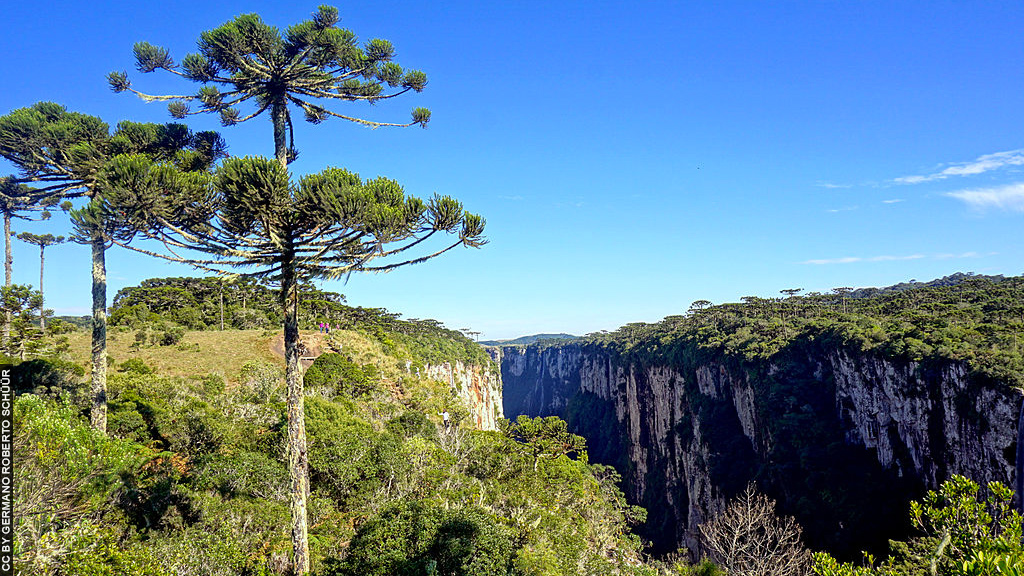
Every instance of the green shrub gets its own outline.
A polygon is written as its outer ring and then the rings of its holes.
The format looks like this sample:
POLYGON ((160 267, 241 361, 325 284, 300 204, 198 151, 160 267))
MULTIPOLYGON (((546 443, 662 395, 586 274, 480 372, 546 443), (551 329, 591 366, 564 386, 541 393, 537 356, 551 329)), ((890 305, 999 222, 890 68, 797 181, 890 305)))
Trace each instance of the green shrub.
POLYGON ((158 342, 161 346, 169 346, 178 344, 184 336, 186 331, 184 327, 180 326, 176 326, 166 329, 160 336, 158 342))
POLYGON ((158 421, 160 433, 168 442, 167 449, 191 456, 198 456, 217 452, 233 431, 233 423, 227 419, 216 409, 201 401, 192 401, 187 404, 175 406, 162 413, 158 421))
POLYGON ((306 372, 304 378, 304 384, 307 388, 324 387, 331 389, 338 395, 359 396, 364 395, 374 390, 379 383, 379 376, 376 367, 372 365, 361 366, 346 355, 334 353, 326 353, 317 358, 306 372))
POLYGON ((14 413, 15 425, 14 458, 18 465, 14 468, 15 484, 13 511, 15 520, 14 537, 21 573, 46 574, 58 559, 75 550, 91 547, 92 530, 88 519, 99 514, 124 487, 124 478, 131 476, 148 457, 147 451, 136 444, 112 438, 94 430, 82 420, 76 408, 26 393, 16 400, 14 413))
POLYGON ((120 364, 118 368, 120 372, 127 372, 142 375, 146 375, 155 373, 155 369, 149 366, 140 358, 132 358, 120 364))
POLYGON ((238 309, 231 312, 230 322, 230 326, 236 329, 245 330, 269 328, 272 323, 262 311, 255 309, 238 309))
POLYGON ((142 347, 146 345, 149 338, 149 332, 147 326, 143 326, 134 334, 134 341, 131 346, 133 349, 137 350, 142 347))
POLYGON ((153 553, 173 576, 277 576, 287 573, 287 554, 284 550, 286 545, 272 530, 245 527, 231 521, 237 516, 241 516, 252 524, 261 520, 261 512, 275 523, 287 523, 287 517, 256 503, 255 510, 251 502, 228 501, 210 513, 220 513, 224 518, 185 527, 170 537, 164 537, 149 544, 153 553))
POLYGON ((13 371, 16 394, 29 393, 56 398, 66 394, 70 400, 77 404, 80 396, 85 393, 82 381, 86 371, 83 367, 71 362, 52 358, 29 360, 16 365, 13 371))
POLYGON ((256 452, 242 451, 232 455, 217 455, 206 459, 196 474, 196 485, 214 489, 220 494, 226 497, 233 497, 243 495, 255 498, 286 502, 290 481, 288 471, 283 463, 264 454, 256 452))
POLYGON ((430 439, 437 439, 437 427, 422 412, 414 410, 407 410, 403 414, 388 421, 386 425, 386 429, 396 435, 404 438, 408 438, 418 435, 430 439))
POLYGON ((134 401, 110 401, 108 405, 107 430, 109 435, 145 444, 152 440, 147 422, 140 412, 139 406, 134 401))
POLYGON ((431 560, 426 556, 443 518, 443 513, 437 506, 421 502, 403 502, 391 507, 362 525, 350 545, 348 554, 343 561, 333 563, 333 568, 325 571, 323 576, 415 576, 436 572, 436 560, 431 567, 431 560))
POLYGON ((203 393, 208 396, 213 396, 224 393, 226 386, 224 379, 220 374, 212 373, 201 378, 203 393))
POLYGON ((465 508, 449 514, 439 528, 429 553, 437 561, 438 573, 464 576, 505 576, 511 572, 514 549, 510 530, 501 524, 492 516, 477 508, 465 508))
POLYGON ((59 570, 59 576, 171 576, 171 572, 167 571, 146 548, 137 544, 126 545, 118 540, 112 530, 106 529, 89 533, 83 537, 79 537, 70 545, 70 552, 65 558, 59 570))
POLYGON ((431 502, 401 502, 389 508, 360 527, 349 548, 349 555, 341 562, 335 563, 332 569, 325 572, 325 576, 418 576, 422 574, 442 574, 454 576, 506 576, 511 573, 514 548, 510 530, 502 525, 492 516, 477 508, 446 510, 431 502))
POLYGON ((388 489, 392 489, 396 478, 405 478, 409 465, 403 454, 401 440, 393 434, 375 432, 369 423, 353 415, 340 404, 316 398, 307 398, 305 405, 309 460, 311 475, 325 486, 340 501, 354 503, 369 498, 386 498, 388 489))
POLYGON ((284 371, 280 366, 266 362, 252 361, 243 365, 240 371, 240 379, 243 383, 241 391, 242 396, 252 401, 264 403, 274 401, 280 401, 283 390, 284 371))

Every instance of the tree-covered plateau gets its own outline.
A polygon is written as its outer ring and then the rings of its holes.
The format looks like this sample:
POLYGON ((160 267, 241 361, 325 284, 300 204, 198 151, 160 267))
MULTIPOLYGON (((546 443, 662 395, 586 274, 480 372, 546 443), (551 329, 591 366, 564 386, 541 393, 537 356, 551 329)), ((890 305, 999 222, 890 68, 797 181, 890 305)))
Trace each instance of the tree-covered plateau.
MULTIPOLYGON (((700 422, 700 439, 709 450, 703 471, 726 498, 740 492, 748 481, 757 480, 758 487, 779 500, 782 513, 794 516, 805 527, 804 538, 814 549, 824 549, 849 560, 865 549, 877 554, 885 552, 888 539, 905 537, 913 526, 901 512, 908 501, 925 493, 924 480, 880 464, 871 449, 848 441, 846 427, 837 415, 834 382, 817 368, 837 353, 854 359, 881 358, 905 365, 928 385, 941 380, 942 369, 956 363, 964 367, 968 390, 986 387, 1011 391, 1024 387, 1024 360, 1022 356, 1024 281, 1022 277, 988 277, 960 274, 933 282, 878 289, 839 289, 829 294, 785 294, 778 298, 746 297, 742 303, 714 305, 698 301, 685 313, 650 324, 631 324, 609 333, 595 333, 570 344, 535 343, 531 347, 566 346, 600 357, 610 357, 614 365, 642 376, 647 368, 666 367, 681 375, 685 408, 672 430, 684 447, 694 438, 694 422, 700 422), (760 452, 749 443, 731 401, 720 401, 701 392, 690 374, 714 364, 751 383, 760 435, 769 442, 760 452)), ((630 476, 629 440, 611 403, 586 392, 569 399, 565 414, 570 430, 587 438, 592 460, 616 466, 627 478, 627 493, 645 486, 640 504, 649 508, 648 522, 639 532, 665 550, 675 546, 681 529, 675 511, 664 505, 667 489, 662 470, 649 471, 645 479, 630 476)), ((982 419, 985 414, 968 410, 963 417, 982 419)), ((1012 465, 1013 451, 1002 452, 1012 465)))
POLYGON ((1024 388, 1024 277, 981 276, 958 274, 932 283, 855 291, 839 288, 827 294, 813 293, 775 298, 743 297, 743 302, 706 306, 693 305, 686 314, 667 317, 658 323, 631 323, 613 332, 589 334, 582 344, 613 353, 625 360, 646 363, 672 361, 696 355, 703 358, 726 357, 749 360, 768 359, 786 348, 802 341, 872 353, 888 358, 920 362, 932 360, 964 362, 979 374, 1018 388, 1024 388))

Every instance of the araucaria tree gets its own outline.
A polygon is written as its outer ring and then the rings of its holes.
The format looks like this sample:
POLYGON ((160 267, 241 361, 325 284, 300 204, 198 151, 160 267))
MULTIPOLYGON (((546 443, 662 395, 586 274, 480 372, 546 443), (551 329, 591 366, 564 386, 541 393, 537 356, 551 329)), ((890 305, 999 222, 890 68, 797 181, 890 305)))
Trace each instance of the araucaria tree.
POLYGON ((42 335, 42 331, 35 327, 32 322, 32 314, 34 310, 42 310, 42 302, 40 293, 24 285, 13 285, 0 287, 0 307, 7 317, 11 318, 11 331, 10 338, 0 346, 0 350, 9 356, 24 359, 26 352, 31 351, 42 335))
MULTIPOLYGON (((166 206, 162 217, 152 208, 138 228, 168 241, 208 251, 217 257, 208 261, 191 260, 199 266, 256 266, 260 271, 249 274, 280 280, 284 327, 289 404, 289 466, 292 478, 291 501, 294 574, 305 574, 309 569, 305 501, 308 485, 300 373, 298 364, 297 281, 306 278, 336 277, 364 270, 384 270, 425 260, 457 245, 482 245, 483 218, 463 212, 460 204, 449 198, 435 198, 426 204, 416 198, 405 198, 400 186, 383 178, 363 183, 354 175, 335 168, 290 184, 287 165, 297 157, 292 112, 297 108, 313 125, 334 117, 373 128, 425 126, 430 119, 430 110, 416 107, 407 123, 378 122, 338 112, 327 107, 340 101, 374 103, 412 91, 421 92, 428 82, 425 74, 393 63, 394 49, 389 41, 374 38, 359 48, 355 33, 338 27, 338 10, 321 5, 309 20, 289 27, 283 34, 254 14, 242 15, 199 36, 198 53, 187 54, 178 65, 167 50, 142 41, 134 46, 137 71, 146 73, 161 69, 203 85, 195 94, 148 95, 133 88, 126 72, 111 72, 107 78, 114 92, 132 92, 147 101, 167 101, 170 114, 177 119, 200 113, 219 113, 222 125, 229 126, 269 113, 273 129, 274 155, 280 170, 272 170, 261 158, 229 162, 219 171, 213 197, 198 189, 189 208, 166 206), (458 233, 459 240, 452 246, 418 258, 371 266, 371 260, 396 258, 438 232, 458 233), (194 217, 205 210, 220 223, 208 225, 194 217), (243 113, 239 107, 248 102, 254 106, 243 113)), ((135 206, 138 198, 123 200, 135 206)))
POLYGON ((38 235, 27 232, 23 232, 18 235, 19 239, 28 243, 38 246, 40 250, 40 279, 38 288, 40 295, 40 330, 45 331, 46 327, 45 322, 44 299, 43 285, 44 277, 44 252, 46 247, 53 245, 62 243, 66 241, 63 236, 54 236, 51 234, 38 235))
MULTIPOLYGON (((47 209, 51 204, 44 205, 33 203, 33 190, 24 184, 20 184, 12 177, 0 178, 0 211, 3 215, 3 231, 5 247, 4 267, 5 275, 4 286, 11 286, 13 258, 12 251, 12 232, 11 227, 12 219, 17 218, 27 220, 46 220, 51 216, 47 209), (33 213, 38 213, 36 218, 28 215, 33 213)), ((10 336, 10 324, 12 319, 9 313, 5 313, 3 321, 2 343, 6 345, 10 336)))
POLYGON ((111 72, 107 79, 115 92, 129 91, 148 101, 169 101, 168 110, 173 117, 181 119, 191 114, 218 113, 224 126, 229 126, 269 112, 273 126, 275 158, 285 166, 296 157, 290 106, 302 110, 307 121, 317 124, 332 116, 371 127, 426 125, 431 113, 425 108, 414 109, 409 123, 377 122, 333 111, 326 107, 330 101, 363 101, 371 103, 395 97, 411 90, 420 92, 427 83, 426 74, 415 70, 406 71, 392 60, 395 50, 389 41, 374 38, 360 48, 353 32, 336 27, 339 21, 337 8, 321 5, 311 19, 288 28, 284 34, 263 22, 257 14, 241 15, 217 28, 201 34, 197 53, 186 55, 179 66, 165 49, 143 41, 135 45, 136 69, 145 73, 161 69, 203 85, 197 93, 182 95, 151 95, 134 90, 126 72, 111 72), (236 107, 250 101, 255 108, 244 114, 236 107))
POLYGON ((168 246, 206 253, 206 257, 190 257, 152 251, 146 253, 210 270, 259 277, 279 282, 285 345, 288 424, 288 462, 291 478, 290 501, 295 575, 309 572, 306 508, 308 474, 301 371, 299 366, 298 283, 306 280, 344 277, 354 272, 384 272, 431 259, 459 246, 480 247, 483 243, 484 218, 465 212, 459 201, 436 196, 426 202, 406 195, 399 184, 383 177, 363 182, 356 174, 335 168, 302 177, 295 184, 278 161, 264 158, 232 158, 225 161, 210 182, 201 173, 185 173, 168 164, 156 163, 144 156, 134 155, 115 159, 103 201, 106 215, 127 214, 126 226, 112 240, 135 250, 144 250, 128 244, 139 232, 168 246), (439 244, 429 239, 455 236, 439 244))
POLYGON ((46 220, 50 218, 50 212, 46 209, 53 205, 52 201, 45 205, 33 203, 35 190, 26 185, 19 183, 12 177, 0 178, 0 212, 3 216, 5 251, 4 267, 5 273, 5 286, 11 285, 12 267, 13 262, 11 241, 12 237, 11 223, 16 218, 27 220, 46 220), (28 214, 39 213, 34 217, 28 214))
MULTIPOLYGON (((53 204, 63 199, 84 197, 91 203, 72 213, 76 226, 75 241, 92 247, 92 426, 100 430, 106 430, 106 280, 105 251, 111 240, 110 233, 118 225, 100 211, 98 202, 105 192, 100 180, 112 158, 124 154, 141 154, 153 159, 169 162, 185 170, 207 170, 224 152, 224 145, 219 135, 213 132, 192 133, 181 124, 158 125, 121 122, 113 133, 100 118, 71 112, 56 103, 42 102, 27 108, 18 109, 0 118, 0 156, 13 163, 21 172, 16 182, 33 182, 36 187, 25 199, 32 204, 53 204)), ((103 182, 111 182, 108 175, 103 182)))

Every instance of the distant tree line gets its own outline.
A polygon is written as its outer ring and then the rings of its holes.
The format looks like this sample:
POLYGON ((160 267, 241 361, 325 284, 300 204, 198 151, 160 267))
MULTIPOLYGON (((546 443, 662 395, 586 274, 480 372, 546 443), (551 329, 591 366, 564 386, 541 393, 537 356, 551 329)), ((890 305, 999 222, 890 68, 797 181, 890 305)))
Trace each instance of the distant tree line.
POLYGON ((815 341, 910 361, 943 360, 964 362, 979 373, 1015 387, 1024 386, 1024 277, 981 276, 958 274, 930 283, 912 283, 889 288, 854 290, 845 286, 828 292, 799 294, 800 289, 783 289, 781 298, 746 297, 739 303, 712 305, 706 301, 695 302, 686 313, 667 317, 656 323, 631 323, 611 332, 589 334, 583 342, 636 361, 648 362, 658 358, 676 358, 697 353, 751 359, 768 358, 799 341, 815 341))

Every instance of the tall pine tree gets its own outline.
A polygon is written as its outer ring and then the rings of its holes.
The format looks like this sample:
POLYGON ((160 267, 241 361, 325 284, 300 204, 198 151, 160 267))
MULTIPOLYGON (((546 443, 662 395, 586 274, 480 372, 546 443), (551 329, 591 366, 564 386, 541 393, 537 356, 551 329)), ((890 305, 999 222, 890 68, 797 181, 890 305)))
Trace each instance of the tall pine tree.
POLYGON ((287 170, 275 160, 263 158, 232 158, 225 161, 210 181, 203 173, 186 173, 167 163, 156 163, 141 154, 116 158, 107 174, 110 180, 104 200, 104 214, 127 216, 120 232, 112 236, 114 242, 160 257, 223 273, 264 278, 279 283, 285 344, 288 423, 288 461, 291 479, 290 501, 295 574, 309 572, 306 505, 309 488, 301 370, 298 362, 298 283, 319 278, 339 278, 358 271, 384 272, 431 259, 459 246, 478 247, 484 244, 484 219, 464 211, 460 202, 438 195, 425 202, 405 194, 401 186, 385 177, 364 181, 357 175, 335 167, 290 182, 287 170), (140 233, 167 246, 189 249, 206 255, 192 257, 147 250, 129 243, 140 233), (450 241, 434 242, 446 235, 455 236, 450 241))
MULTIPOLYGON (((373 103, 412 91, 422 91, 428 81, 423 71, 405 70, 393 61, 394 47, 388 40, 372 39, 360 47, 354 32, 339 27, 338 10, 332 6, 320 6, 310 19, 290 27, 283 33, 254 14, 245 14, 200 35, 197 53, 187 54, 178 65, 167 50, 142 41, 134 46, 136 69, 144 74, 160 69, 203 85, 196 93, 180 95, 150 95, 134 89, 126 71, 109 73, 108 80, 114 92, 130 91, 146 101, 167 101, 170 114, 179 119, 193 114, 216 113, 226 127, 269 113, 273 129, 274 156, 282 171, 272 173, 260 159, 227 165, 220 175, 226 233, 255 236, 241 244, 250 250, 240 257, 239 266, 254 257, 269 257, 272 263, 259 274, 280 279, 281 299, 285 312, 285 350, 289 387, 289 462, 292 475, 293 567, 295 575, 309 572, 304 495, 308 488, 301 382, 298 365, 297 282, 302 277, 330 277, 354 271, 374 257, 364 254, 366 241, 383 245, 395 238, 408 238, 412 229, 450 232, 464 224, 461 243, 479 244, 484 220, 472 215, 464 215, 458 202, 437 197, 428 208, 418 201, 404 207, 392 205, 398 185, 377 183, 380 198, 357 201, 359 217, 350 223, 353 207, 340 211, 328 204, 335 200, 353 201, 349 196, 314 198, 316 184, 290 186, 287 165, 299 155, 294 140, 293 110, 300 109, 308 122, 317 124, 334 117, 373 128, 425 126, 430 119, 430 110, 415 107, 408 123, 378 122, 331 110, 328 106, 339 101, 373 103), (252 192, 282 211, 280 216, 269 214, 262 207, 244 205, 243 198, 226 199, 241 182, 256 187, 252 192), (321 232, 319 227, 349 226, 358 239, 353 242, 321 232), (253 223, 234 223, 237 217, 263 219, 253 223), (378 207, 376 217, 363 214, 369 205, 378 207), (249 102, 254 107, 243 114, 238 107, 249 102), (295 211, 302 209, 315 212, 299 216, 295 211)), ((224 236, 218 234, 208 237, 179 227, 180 237, 185 243, 220 250, 224 236)), ((373 188, 356 184, 354 175, 329 170, 318 175, 338 187, 343 180, 347 189, 373 188)), ((394 255, 405 247, 386 254, 379 248, 378 255, 394 255)))
POLYGON ((278 29, 265 24, 257 14, 241 15, 217 28, 200 34, 197 53, 186 55, 178 66, 167 49, 143 41, 134 45, 136 69, 144 74, 160 69, 203 85, 196 93, 181 95, 150 95, 134 89, 126 71, 108 74, 108 81, 115 92, 129 91, 148 101, 168 101, 168 111, 178 120, 192 114, 219 113, 222 124, 228 126, 254 118, 268 111, 273 125, 274 155, 284 167, 297 156, 291 108, 301 109, 306 120, 316 124, 333 117, 372 127, 426 125, 430 118, 430 110, 415 107, 408 123, 379 122, 333 111, 327 107, 333 101, 361 101, 373 103, 412 91, 421 92, 427 84, 426 74, 416 70, 407 71, 393 61, 394 47, 388 40, 372 39, 360 49, 354 32, 338 27, 338 11, 334 7, 320 6, 310 19, 290 27, 282 34, 278 29), (243 114, 237 107, 250 101, 255 108, 243 114))
POLYGON ((40 298, 40 329, 45 332, 46 327, 44 306, 45 302, 43 285, 44 281, 45 249, 47 247, 65 242, 67 240, 62 236, 54 236, 51 234, 38 235, 28 232, 19 233, 17 237, 24 242, 38 246, 40 251, 40 275, 39 288, 40 298))

